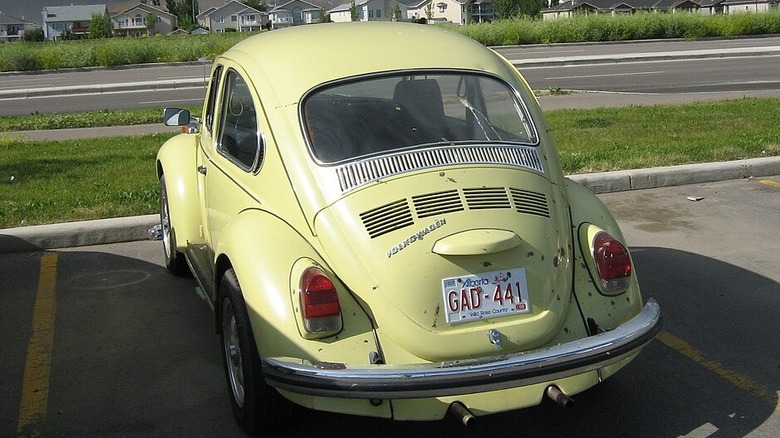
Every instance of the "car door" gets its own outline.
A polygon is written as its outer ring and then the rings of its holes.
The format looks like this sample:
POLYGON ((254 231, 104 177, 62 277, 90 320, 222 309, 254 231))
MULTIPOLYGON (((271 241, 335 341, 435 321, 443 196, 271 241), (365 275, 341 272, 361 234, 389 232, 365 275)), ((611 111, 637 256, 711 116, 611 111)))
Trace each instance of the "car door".
MULTIPOLYGON (((197 159, 198 181, 198 191, 200 195, 201 210, 201 220, 205 241, 209 242, 208 227, 208 218, 206 204, 206 194, 207 188, 205 182, 211 158, 216 149, 216 136, 215 134, 218 105, 217 105, 222 82, 221 81, 224 68, 222 65, 217 65, 213 70, 206 96, 203 121, 200 134, 200 145, 197 159)), ((206 256, 211 259, 211 253, 206 256)))
POLYGON ((254 205, 257 201, 249 194, 246 186, 258 172, 262 164, 264 141, 259 129, 258 118, 259 106, 253 96, 249 82, 237 67, 226 67, 222 77, 221 88, 215 110, 216 116, 212 153, 209 158, 204 180, 205 184, 204 190, 207 231, 212 248, 216 247, 224 229, 239 212, 254 205))

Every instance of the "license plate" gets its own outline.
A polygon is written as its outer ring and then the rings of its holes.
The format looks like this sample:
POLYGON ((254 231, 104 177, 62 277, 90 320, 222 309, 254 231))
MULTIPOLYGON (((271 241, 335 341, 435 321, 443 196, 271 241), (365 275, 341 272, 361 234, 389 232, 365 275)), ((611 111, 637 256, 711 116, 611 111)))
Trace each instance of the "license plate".
POLYGON ((496 271, 442 279, 442 286, 445 312, 447 324, 456 324, 483 319, 489 319, 515 315, 530 312, 531 308, 529 300, 525 267, 515 269, 496 271))

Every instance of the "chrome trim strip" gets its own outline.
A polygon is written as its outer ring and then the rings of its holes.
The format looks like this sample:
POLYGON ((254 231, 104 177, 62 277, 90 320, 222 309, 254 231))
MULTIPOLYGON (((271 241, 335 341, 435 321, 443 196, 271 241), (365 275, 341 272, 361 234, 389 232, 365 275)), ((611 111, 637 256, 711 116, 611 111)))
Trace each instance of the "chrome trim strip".
POLYGON ((335 170, 342 192, 347 192, 368 183, 390 176, 412 171, 447 165, 478 164, 507 165, 533 170, 540 173, 544 172, 543 165, 539 157, 537 147, 523 146, 459 146, 457 147, 444 147, 431 149, 410 151, 398 154, 365 159, 337 166, 335 170))
POLYGON ((578 340, 533 351, 492 357, 426 364, 394 365, 352 365, 336 363, 307 364, 300 360, 285 358, 263 358, 263 372, 268 383, 276 388, 302 394, 328 397, 378 399, 422 398, 466 394, 524 386, 577 375, 613 364, 639 352, 661 329, 660 305, 651 298, 637 316, 613 330, 578 340))

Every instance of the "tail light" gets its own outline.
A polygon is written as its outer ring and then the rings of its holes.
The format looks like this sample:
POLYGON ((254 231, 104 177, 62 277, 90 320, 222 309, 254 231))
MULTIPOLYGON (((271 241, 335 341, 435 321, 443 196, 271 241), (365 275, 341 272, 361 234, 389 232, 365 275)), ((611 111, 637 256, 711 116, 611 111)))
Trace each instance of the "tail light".
POLYGON ((599 277, 601 290, 607 295, 617 295, 625 292, 630 286, 632 271, 632 266, 629 254, 625 246, 606 232, 602 231, 594 235, 592 246, 592 253, 598 277, 599 277))
POLYGON ((310 267, 303 274, 300 281, 300 304, 304 328, 308 333, 328 336, 339 332, 342 327, 341 308, 337 292, 334 284, 320 268, 310 267))

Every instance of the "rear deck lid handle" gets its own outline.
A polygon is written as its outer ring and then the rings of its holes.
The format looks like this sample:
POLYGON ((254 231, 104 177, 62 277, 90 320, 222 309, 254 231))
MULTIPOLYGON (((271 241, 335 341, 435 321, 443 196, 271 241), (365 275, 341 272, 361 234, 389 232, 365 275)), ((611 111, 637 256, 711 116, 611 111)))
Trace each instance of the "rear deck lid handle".
POLYGON ((513 249, 521 244, 521 239, 512 231, 497 229, 474 229, 459 232, 445 237, 436 241, 433 246, 432 252, 441 255, 454 256, 491 254, 513 249))

